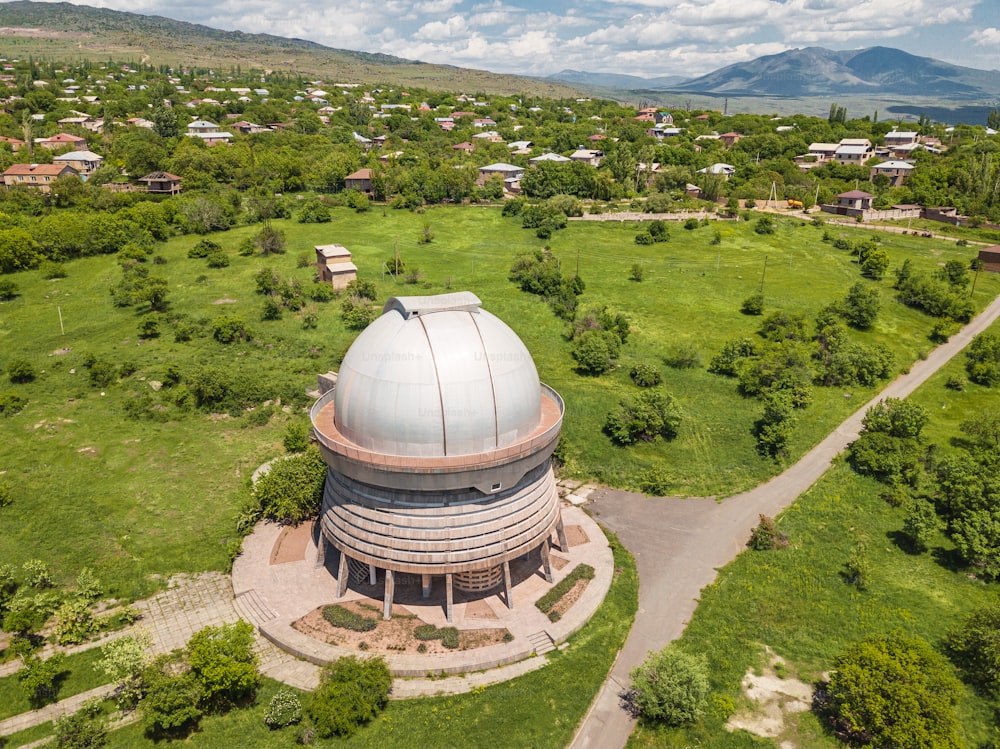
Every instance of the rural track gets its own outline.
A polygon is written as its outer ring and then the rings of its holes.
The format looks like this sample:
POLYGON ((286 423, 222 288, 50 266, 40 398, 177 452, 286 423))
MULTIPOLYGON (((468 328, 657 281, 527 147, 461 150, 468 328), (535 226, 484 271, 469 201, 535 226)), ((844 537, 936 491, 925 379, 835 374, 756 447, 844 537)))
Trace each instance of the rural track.
POLYGON ((757 487, 719 501, 709 498, 653 498, 620 490, 598 489, 592 493, 587 506, 599 521, 616 534, 624 546, 635 556, 639 575, 639 608, 629 636, 570 745, 571 749, 617 749, 625 746, 636 722, 621 705, 620 694, 629 685, 629 672, 643 661, 649 651, 659 651, 680 636, 696 608, 701 589, 715 580, 718 571, 741 552, 761 514, 775 517, 821 478, 833 461, 858 436, 866 410, 880 400, 908 396, 1000 317, 1000 296, 966 326, 885 387, 788 469, 757 487))

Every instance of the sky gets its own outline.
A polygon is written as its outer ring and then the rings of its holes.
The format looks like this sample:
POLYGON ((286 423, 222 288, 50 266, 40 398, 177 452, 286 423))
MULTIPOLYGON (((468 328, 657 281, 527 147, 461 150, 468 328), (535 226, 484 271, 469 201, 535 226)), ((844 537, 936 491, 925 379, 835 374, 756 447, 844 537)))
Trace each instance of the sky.
POLYGON ((728 65, 795 48, 815 46, 838 50, 885 46, 959 65, 990 70, 1000 69, 1000 0, 550 0, 213 0, 89 0, 83 4, 198 23, 220 29, 302 38, 335 48, 389 54, 414 60, 501 72, 545 76, 565 69, 652 77, 668 75, 695 77, 728 65))

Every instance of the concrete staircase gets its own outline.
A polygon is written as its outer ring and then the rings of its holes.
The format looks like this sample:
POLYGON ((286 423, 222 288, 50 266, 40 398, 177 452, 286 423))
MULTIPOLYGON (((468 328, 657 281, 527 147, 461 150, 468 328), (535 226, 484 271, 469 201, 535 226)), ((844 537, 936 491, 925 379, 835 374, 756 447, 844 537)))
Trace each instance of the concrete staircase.
POLYGON ((277 618, 277 614, 268 607, 255 589, 249 589, 236 596, 234 600, 234 606, 241 617, 259 627, 277 618))
POLYGON ((528 636, 528 641, 531 644, 536 655, 542 655, 555 649, 555 643, 547 632, 542 631, 528 636))

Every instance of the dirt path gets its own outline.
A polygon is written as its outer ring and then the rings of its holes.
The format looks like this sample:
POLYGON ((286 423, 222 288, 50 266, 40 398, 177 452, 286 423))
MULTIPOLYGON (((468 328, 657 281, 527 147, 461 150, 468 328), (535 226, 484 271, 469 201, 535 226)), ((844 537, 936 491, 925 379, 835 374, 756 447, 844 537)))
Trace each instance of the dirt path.
POLYGON ((620 706, 618 694, 629 684, 628 674, 652 650, 659 650, 680 636, 697 605, 700 590, 716 578, 717 570, 733 560, 742 550, 760 514, 775 516, 823 476, 834 458, 858 436, 865 411, 878 400, 907 397, 1000 316, 1000 296, 950 340, 930 352, 926 360, 917 361, 908 373, 897 378, 786 471, 757 487, 719 502, 704 498, 688 499, 651 498, 627 492, 604 489, 591 494, 589 507, 600 522, 610 528, 636 557, 639 576, 639 608, 632 630, 609 675, 571 744, 572 749, 615 749, 625 745, 635 722, 620 706))

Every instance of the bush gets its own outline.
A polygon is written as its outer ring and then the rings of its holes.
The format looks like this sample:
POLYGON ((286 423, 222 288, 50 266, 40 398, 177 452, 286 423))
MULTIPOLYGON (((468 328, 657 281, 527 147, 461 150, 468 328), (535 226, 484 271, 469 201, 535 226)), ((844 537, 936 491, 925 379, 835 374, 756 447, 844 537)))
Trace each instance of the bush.
POLYGON ((341 317, 346 327, 351 330, 362 330, 368 326, 376 317, 376 312, 373 306, 365 299, 361 297, 352 295, 344 299, 341 306, 341 317))
POLYGON ((321 675, 320 685, 310 697, 307 709, 318 735, 322 738, 350 736, 362 725, 373 719, 385 708, 392 683, 392 677, 384 660, 380 658, 370 658, 362 660, 352 657, 341 658, 325 667, 321 675))
POLYGON ((332 216, 329 208, 323 200, 315 197, 304 200, 297 217, 298 223, 326 223, 332 221, 332 216))
POLYGON ((253 494, 263 514, 280 522, 297 524, 319 512, 327 470, 317 447, 308 447, 303 451, 273 462, 269 471, 258 478, 253 490, 253 494))
POLYGON ((188 258, 206 258, 211 254, 217 252, 222 252, 222 245, 210 239, 202 239, 189 250, 187 254, 188 258))
POLYGON ((257 657, 254 651, 255 632, 253 626, 244 620, 236 623, 205 627, 194 634, 188 643, 188 655, 191 671, 201 686, 205 701, 217 707, 224 707, 247 703, 253 699, 260 682, 257 657))
POLYGON ((954 676, 947 661, 920 637, 898 632, 874 635, 848 646, 837 658, 828 683, 819 686, 814 697, 814 707, 831 725, 837 736, 848 743, 883 747, 898 747, 956 749, 962 745, 959 739, 959 724, 955 707, 962 694, 961 684, 954 676))
POLYGON ((699 223, 698 219, 694 218, 689 218, 683 223, 683 228, 687 230, 694 230, 699 227, 699 223))
POLYGON ((14 391, 8 391, 6 392, 0 392, 0 415, 7 416, 11 416, 21 411, 28 402, 22 397, 14 391))
POLYGON ((652 236, 647 232, 641 232, 636 234, 634 240, 636 245, 650 245, 654 244, 654 240, 652 236))
POLYGON ((930 543, 941 529, 942 525, 932 502, 921 498, 911 500, 907 508, 903 524, 903 532, 909 541, 913 549, 917 551, 925 551, 930 543))
POLYGON ((449 649, 457 649, 460 644, 460 637, 457 628, 453 627, 438 628, 432 624, 425 624, 415 628, 414 633, 414 637, 421 641, 440 640, 443 646, 449 649))
POLYGON ((764 308, 764 296, 760 293, 751 295, 744 300, 741 306, 741 313, 748 315, 762 315, 764 308))
POLYGON ((217 341, 224 344, 229 344, 238 341, 249 341, 252 335, 245 322, 242 318, 236 315, 226 314, 215 318, 212 323, 213 338, 217 341))
POLYGON ((640 440, 651 441, 660 436, 669 440, 675 437, 682 420, 680 408, 675 399, 670 395, 657 391, 650 390, 620 401, 616 409, 609 413, 605 421, 604 430, 616 444, 623 446, 628 445, 640 440))
POLYGON ((95 700, 84 704, 78 712, 68 714, 54 721, 55 745, 60 749, 96 749, 105 745, 107 741, 107 729, 104 723, 100 718, 101 712, 99 702, 95 700))
POLYGON ((652 387, 658 385, 662 382, 662 375, 659 370, 647 363, 641 363, 631 367, 630 376, 635 384, 640 387, 652 387))
POLYGON ((630 673, 631 682, 630 699, 635 711, 647 720, 664 723, 669 726, 681 726, 695 722, 704 714, 710 689, 705 658, 689 655, 675 646, 669 646, 658 653, 650 653, 644 662, 630 673))
POLYGON ((16 283, 9 279, 0 279, 0 301, 9 301, 19 296, 19 289, 16 283))
POLYGON ((877 317, 880 307, 880 297, 877 289, 867 287, 862 283, 857 283, 851 287, 839 308, 844 317, 851 326, 863 330, 869 329, 877 317))
POLYGON ((584 564, 578 564, 569 574, 557 583, 546 593, 537 600, 535 605, 541 612, 547 614, 552 620, 553 609, 566 594, 581 580, 594 580, 595 572, 594 567, 584 564))
POLYGON ((225 251, 221 250, 210 253, 206 258, 208 267, 213 268, 222 268, 230 266, 230 259, 228 254, 225 251))
MULTIPOLYGON (((766 235, 773 234, 775 231, 774 221, 767 215, 759 217, 754 227, 755 234, 766 235)), ((748 207, 750 207, 748 201, 748 207)))
POLYGON ((777 530, 776 524, 773 518, 760 514, 758 524, 753 530, 747 543, 747 547, 754 550, 761 551, 780 549, 788 546, 788 540, 786 535, 777 530))
POLYGON ((299 697, 293 690, 286 688, 281 688, 272 697, 265 712, 264 721, 267 726, 272 729, 280 729, 300 722, 302 717, 302 706, 299 697))
POLYGON ((725 343, 722 350, 711 359, 708 368, 710 372, 732 377, 737 376, 743 362, 756 357, 759 353, 756 343, 750 338, 732 339, 725 343))
POLYGON ((8 364, 7 371, 10 382, 16 384, 23 384, 31 382, 36 378, 37 374, 34 366, 28 359, 12 359, 8 364))
POLYGON ((349 610, 340 605, 330 605, 324 607, 322 613, 324 619, 333 626, 357 632, 365 632, 374 630, 377 626, 378 620, 371 617, 367 617, 349 610))
POLYGON ((616 359, 620 352, 620 339, 611 331, 596 329, 588 329, 575 337, 571 353, 577 364, 577 369, 582 373, 594 375, 603 374, 613 368, 616 359))
POLYGON ((640 263, 635 263, 631 266, 629 279, 636 282, 642 282, 645 278, 646 272, 644 266, 640 263))
POLYGON ((690 369, 700 367, 702 363, 700 351, 692 344, 682 343, 671 347, 663 357, 664 364, 673 369, 690 369))

